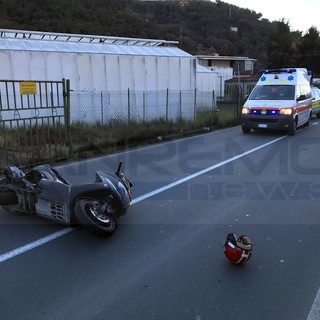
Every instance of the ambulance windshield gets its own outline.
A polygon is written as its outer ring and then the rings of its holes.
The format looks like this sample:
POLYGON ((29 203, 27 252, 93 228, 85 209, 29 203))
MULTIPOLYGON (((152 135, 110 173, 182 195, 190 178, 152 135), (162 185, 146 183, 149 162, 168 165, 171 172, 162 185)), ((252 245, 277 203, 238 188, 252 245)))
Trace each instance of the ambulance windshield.
POLYGON ((295 98, 295 86, 293 85, 264 85, 262 86, 256 86, 252 92, 249 97, 249 100, 294 100, 295 98))

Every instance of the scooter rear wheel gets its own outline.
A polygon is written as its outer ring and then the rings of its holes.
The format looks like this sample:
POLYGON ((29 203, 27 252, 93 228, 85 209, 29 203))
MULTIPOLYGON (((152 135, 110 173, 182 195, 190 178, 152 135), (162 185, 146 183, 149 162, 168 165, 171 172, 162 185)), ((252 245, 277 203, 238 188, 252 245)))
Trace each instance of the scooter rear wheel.
POLYGON ((97 201, 94 199, 79 199, 75 205, 75 215, 78 221, 84 228, 93 233, 99 236, 105 237, 110 236, 114 233, 117 228, 117 221, 116 217, 112 214, 104 213, 99 212, 99 205, 97 205, 97 201))

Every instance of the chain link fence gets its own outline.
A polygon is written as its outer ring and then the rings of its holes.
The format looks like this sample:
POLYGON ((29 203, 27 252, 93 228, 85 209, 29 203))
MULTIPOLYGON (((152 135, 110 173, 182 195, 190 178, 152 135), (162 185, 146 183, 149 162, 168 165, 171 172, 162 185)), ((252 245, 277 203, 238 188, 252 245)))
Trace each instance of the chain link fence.
POLYGON ((234 99, 226 101, 216 100, 215 91, 207 92, 195 90, 181 91, 176 90, 148 91, 144 92, 131 90, 112 92, 80 92, 70 91, 70 81, 63 81, 55 83, 48 82, 43 89, 39 81, 34 85, 38 88, 35 93, 23 95, 17 88, 10 91, 5 88, 0 90, 0 157, 0 169, 9 164, 14 164, 20 166, 29 166, 39 162, 47 162, 78 157, 89 157, 94 154, 114 151, 119 147, 124 147, 153 141, 157 141, 158 137, 178 135, 182 132, 198 131, 224 127, 226 122, 221 120, 227 113, 229 117, 227 126, 234 122, 239 115, 240 106, 234 99))
POLYGON ((127 90, 128 91, 100 92, 93 91, 89 92, 70 92, 70 104, 71 124, 74 123, 98 124, 105 125, 114 120, 126 121, 129 125, 132 121, 137 122, 146 122, 159 119, 163 119, 167 122, 174 122, 178 120, 195 121, 197 111, 214 111, 217 107, 215 96, 214 92, 195 91, 175 91, 171 90, 157 91, 147 91, 147 92, 127 90))

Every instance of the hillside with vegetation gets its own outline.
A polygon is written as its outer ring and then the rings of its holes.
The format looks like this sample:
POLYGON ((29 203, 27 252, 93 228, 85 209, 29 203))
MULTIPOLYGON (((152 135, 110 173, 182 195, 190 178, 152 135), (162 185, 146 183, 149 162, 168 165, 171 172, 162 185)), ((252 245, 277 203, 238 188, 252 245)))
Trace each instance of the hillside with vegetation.
POLYGON ((262 18, 261 14, 251 10, 237 7, 218 0, 214 2, 204 1, 191 2, 187 5, 181 6, 176 2, 158 2, 154 1, 144 2, 136 0, 56 0, 49 1, 37 0, 0 0, 0 28, 19 29, 27 30, 128 37, 145 38, 150 38, 179 41, 179 46, 184 50, 192 54, 213 54, 243 56, 258 59, 257 68, 288 66, 303 66, 313 70, 316 75, 320 76, 320 41, 318 29, 311 26, 306 34, 290 29, 289 23, 285 21, 272 22, 262 18))

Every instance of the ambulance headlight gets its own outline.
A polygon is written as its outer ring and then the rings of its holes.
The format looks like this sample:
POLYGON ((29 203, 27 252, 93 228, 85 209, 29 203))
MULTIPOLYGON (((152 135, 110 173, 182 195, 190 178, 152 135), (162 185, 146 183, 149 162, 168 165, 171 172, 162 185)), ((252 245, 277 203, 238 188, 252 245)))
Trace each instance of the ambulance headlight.
POLYGON ((279 113, 282 115, 291 115, 293 113, 292 108, 283 108, 281 109, 280 109, 279 113))
POLYGON ((243 107, 242 110, 242 114, 249 114, 250 113, 250 109, 246 107, 243 107))

